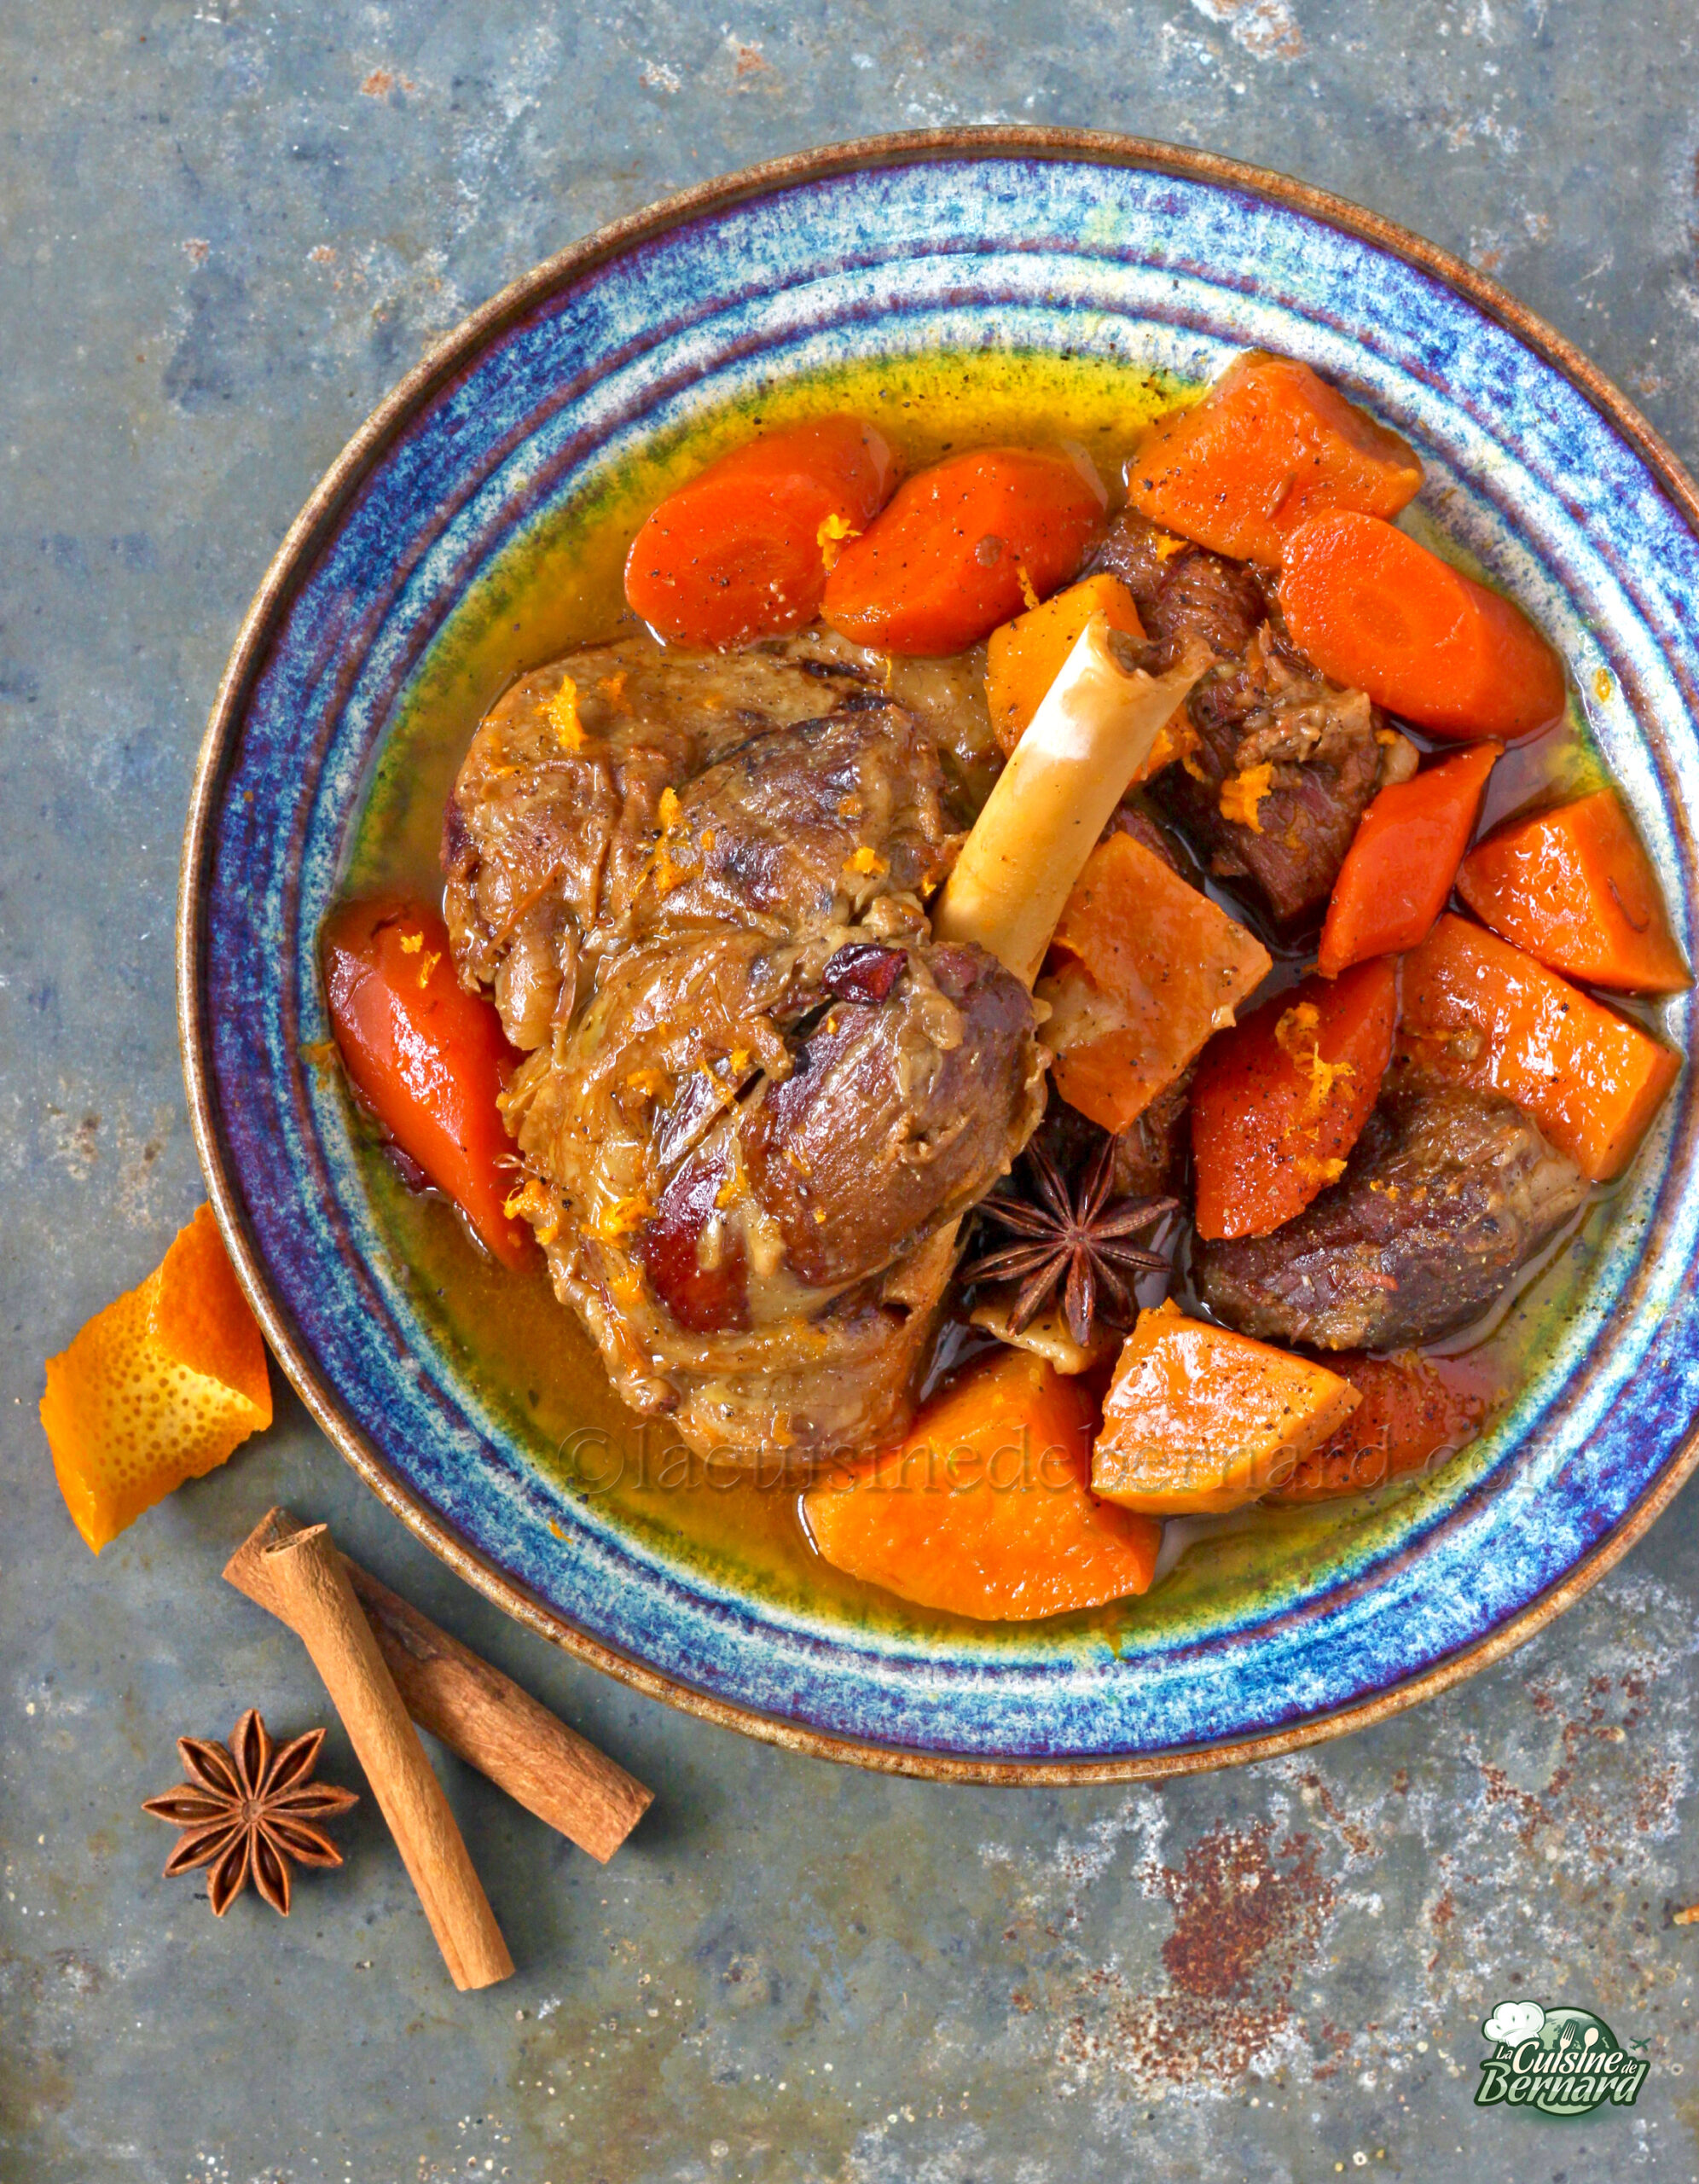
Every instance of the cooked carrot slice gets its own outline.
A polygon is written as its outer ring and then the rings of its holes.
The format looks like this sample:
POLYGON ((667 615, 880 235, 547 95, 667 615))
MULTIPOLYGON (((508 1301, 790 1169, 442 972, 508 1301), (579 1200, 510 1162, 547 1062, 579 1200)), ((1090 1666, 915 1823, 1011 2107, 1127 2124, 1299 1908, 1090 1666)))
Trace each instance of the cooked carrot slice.
POLYGON ((1107 1397, 1090 1474, 1094 1492, 1123 1507, 1153 1515, 1222 1513, 1258 1498, 1290 1477, 1299 1459, 1333 1433, 1360 1402, 1350 1382, 1319 1364, 1209 1323, 1186 1319, 1170 1299, 1157 1310, 1143 1311, 1122 1349, 1107 1397))
POLYGON ((1473 832, 1488 776, 1504 746, 1489 741, 1379 792, 1364 813, 1335 884, 1319 945, 1318 968, 1325 977, 1336 977, 1355 962, 1407 950, 1420 944, 1443 909, 1473 832))
POLYGON ((1276 1503, 1302 1503, 1360 1492, 1426 1467, 1437 1455, 1455 1453, 1476 1435, 1486 1407, 1481 1392, 1446 1362, 1437 1362, 1412 1350, 1385 1358, 1353 1352, 1330 1355, 1329 1367, 1350 1382, 1362 1399, 1359 1406, 1329 1438, 1297 1460, 1290 1474, 1267 1498, 1276 1503))
POLYGON ((1505 597, 1470 578, 1392 525, 1371 516, 1342 512, 1313 516, 1289 537, 1279 595, 1290 633, 1316 667, 1337 682, 1362 689, 1384 709, 1442 736, 1516 740, 1550 726, 1564 711, 1567 688, 1559 657, 1520 609, 1505 597))
POLYGON ((845 546, 826 580, 821 609, 828 624, 855 642, 902 654, 942 655, 961 652, 1073 578, 1100 532, 1106 496, 1083 460, 1030 448, 979 450, 948 458, 904 481, 875 522, 845 546))
POLYGON ((1267 1234, 1293 1218, 1338 1176, 1375 1103, 1392 1048, 1398 1006, 1395 965, 1386 958, 1357 966, 1333 982, 1315 976, 1264 1004, 1206 1048, 1191 1094, 1191 1127, 1196 1180, 1196 1223, 1199 1234, 1212 1239, 1267 1234))
POLYGON ((1094 612, 1101 611, 1110 629, 1139 640, 1145 634, 1133 596, 1124 584, 1109 573, 1090 576, 994 630, 989 640, 985 682, 989 711, 998 741, 1006 755, 1012 752, 1094 612))
POLYGON ((1555 970, 1594 984, 1631 991, 1661 992, 1685 990, 1693 980, 1673 937, 1656 876, 1616 793, 1606 787, 1562 808, 1510 822, 1471 851, 1458 876, 1457 887, 1465 903, 1492 929, 1555 970))
POLYGON ((85 1324, 65 1351, 46 1361, 46 1388, 39 1406, 61 1493, 80 1533, 96 1554, 145 1510, 185 1481, 224 1463, 241 1441, 271 1423, 272 1406, 264 1340, 233 1272, 211 1206, 202 1205, 142 1287, 122 1296, 85 1324))
POLYGON ((1462 1083, 1497 1091, 1533 1116, 1546 1136, 1593 1181, 1609 1181, 1627 1165, 1679 1071, 1679 1060, 1633 1023, 1583 992, 1520 950, 1454 914, 1447 914, 1421 947, 1404 960, 1401 1044, 1421 1066, 1462 1083))
POLYGON ((844 542, 865 529, 888 497, 896 470, 891 450, 878 432, 855 417, 841 415, 769 432, 728 453, 672 493, 643 523, 629 551, 624 576, 627 601, 635 612, 671 642, 723 648, 803 626, 817 613, 829 569, 844 542))
POLYGON ((460 1205, 482 1243, 502 1262, 515 1268, 534 1262, 532 1230, 506 1209, 518 1178, 516 1159, 496 1102, 517 1057, 507 1045, 492 1003, 461 988, 455 974, 447 930, 438 915, 414 900, 386 898, 345 904, 328 921, 322 941, 326 982, 334 1034, 351 1080, 392 1140, 433 1185, 460 1205))
POLYGON ((822 1556, 837 1567, 920 1605, 981 1620, 1024 1621, 1095 1606, 1147 1589, 1161 1540, 1161 1526, 1097 1502, 1088 1486, 1097 1408, 1080 1380, 1060 1377, 1048 1362, 1021 1350, 1000 1350, 976 1362, 923 1409, 902 1446, 848 1468, 810 1488, 803 1500, 809 1528, 822 1556))
POLYGON ((1272 959, 1249 932, 1129 835, 1117 832, 1095 847, 1067 903, 1052 944, 1052 973, 1036 990, 1052 1008, 1043 1037, 1057 1054, 1052 1080, 1064 1100, 1112 1133, 1125 1130, 1186 1066, 1268 973, 1272 959))
POLYGON ((1401 510, 1419 490, 1423 475, 1419 461, 1406 442, 1354 405, 1302 362, 1255 353, 1237 358, 1200 403, 1161 421, 1127 466, 1129 502, 1157 525, 1228 557, 1279 566, 1291 530, 1310 514, 1342 507, 1389 519, 1401 510))

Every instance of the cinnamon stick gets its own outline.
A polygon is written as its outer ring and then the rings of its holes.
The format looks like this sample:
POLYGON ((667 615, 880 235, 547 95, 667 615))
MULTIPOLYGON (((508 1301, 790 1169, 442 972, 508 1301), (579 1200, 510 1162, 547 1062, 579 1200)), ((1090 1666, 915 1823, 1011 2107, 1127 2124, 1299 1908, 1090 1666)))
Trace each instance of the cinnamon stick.
POLYGON ((512 1976, 513 1963, 447 1803, 325 1525, 301 1530, 266 1551, 266 1565, 293 1626, 305 1645, 345 1726, 413 1883, 455 1984, 461 1990, 481 1989, 512 1976))
MULTIPOLYGON (((344 1555, 343 1563, 405 1705, 413 1719, 542 1820, 602 1862, 609 1860, 652 1800, 652 1792, 514 1683, 344 1555)), ((223 1574, 240 1592, 287 1622, 264 1551, 302 1529, 287 1509, 273 1508, 232 1556, 223 1574)))

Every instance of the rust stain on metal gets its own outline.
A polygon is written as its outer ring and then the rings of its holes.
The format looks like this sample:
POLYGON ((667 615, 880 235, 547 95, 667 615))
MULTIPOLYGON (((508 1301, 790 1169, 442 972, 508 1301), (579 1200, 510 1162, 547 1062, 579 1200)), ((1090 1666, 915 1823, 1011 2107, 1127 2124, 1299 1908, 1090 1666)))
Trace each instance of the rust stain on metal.
POLYGON ((1315 1951, 1337 1892, 1319 1871, 1319 1845, 1302 1833, 1271 1849, 1274 1830, 1264 1819, 1238 1831, 1218 1824, 1191 1848, 1180 1871, 1163 1868, 1163 1891, 1175 1908, 1174 1929, 1162 1948, 1162 1959, 1176 1990, 1205 2000, 1236 2000, 1250 1995, 1256 1985, 1271 1996, 1289 1991, 1295 1962, 1315 1951))
POLYGON ((1240 2082, 1252 2067, 1266 2068, 1305 2043, 1290 1999, 1295 1976, 1318 1959, 1337 1902, 1337 1888, 1321 1869, 1319 1842, 1305 1832, 1283 1833, 1261 1816, 1240 1827, 1218 1821, 1192 1844, 1179 1867, 1162 1866, 1157 1874, 1159 1892, 1173 1908, 1174 1924, 1159 1952, 1167 1986, 1135 1992, 1116 1968, 1099 1967, 1086 1973, 1076 1998, 1097 2005, 1090 2013, 1077 2008, 1064 2021, 1058 2059, 1079 2075, 1105 2063, 1146 2082, 1219 2088, 1240 2082))

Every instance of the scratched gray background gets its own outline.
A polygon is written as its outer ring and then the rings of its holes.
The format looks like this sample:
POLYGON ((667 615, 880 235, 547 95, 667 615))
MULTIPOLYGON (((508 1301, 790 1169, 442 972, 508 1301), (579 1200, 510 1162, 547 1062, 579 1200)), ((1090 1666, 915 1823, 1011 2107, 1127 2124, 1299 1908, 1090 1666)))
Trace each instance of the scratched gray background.
POLYGON ((1670 1908, 1699 1895, 1691 1497, 1581 1607, 1513 1660, 1420 1711, 1305 1757, 1171 1786, 1056 1793, 956 1790, 866 1778, 694 1725, 575 1666, 455 1584, 357 1486, 290 1398, 269 1439, 142 1521, 95 1565, 60 1507, 34 1413, 43 1356, 151 1263, 200 1194, 180 1093, 170 973, 177 839, 199 731, 241 613, 287 524, 345 438, 425 345, 506 280, 601 221, 751 159, 892 126, 1018 119, 1123 127, 1280 166, 1395 216, 1495 272, 1629 387, 1690 462, 1699 457, 1699 281, 1690 7, 1594 0, 1071 0, 1067 8, 899 0, 809 6, 217 1, 0 3, 0 2175, 6 2184, 426 2184, 469 2175, 576 2184, 748 2177, 865 2184, 1073 2184, 1126 2178, 1689 2179, 1699 2174, 1698 1931, 1671 1928, 1670 1908), (250 1896, 216 1925, 191 1884, 159 1878, 169 1838, 136 1806, 172 1780, 177 1731, 222 1734, 248 1702, 293 1732, 325 1711, 304 1656, 217 1580, 225 1551, 272 1499, 331 1519, 351 1549, 621 1757, 658 1789, 655 1811, 605 1872, 459 1769, 449 1788, 520 1965, 507 1986, 456 1999, 368 1803, 345 1831, 348 1869, 304 1881, 287 1927, 250 1896), (1638 2110, 1561 2129, 1470 2108, 1481 2016, 1501 1994, 1589 2002, 1654 2059, 1638 2110))

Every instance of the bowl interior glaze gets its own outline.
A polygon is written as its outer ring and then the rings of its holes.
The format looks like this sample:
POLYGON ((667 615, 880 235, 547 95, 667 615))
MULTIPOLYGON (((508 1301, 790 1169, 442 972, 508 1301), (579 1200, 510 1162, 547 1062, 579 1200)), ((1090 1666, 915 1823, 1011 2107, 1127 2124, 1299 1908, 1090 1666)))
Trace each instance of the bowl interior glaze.
MULTIPOLYGON (((179 973, 191 1110, 216 1205, 275 1350, 327 1431, 378 1492, 461 1571, 524 1619, 646 1688, 763 1736, 906 1772, 1026 1780, 1153 1773, 1249 1757, 1352 1726, 1480 1666, 1572 1599, 1653 1519, 1695 1460, 1686 1441, 1699 1391, 1693 1087, 1685 1072, 1627 1181, 1587 1229, 1588 1253, 1516 1400, 1470 1451, 1432 1478, 1268 1552, 1223 1542, 1210 1583, 1180 1576, 1110 1631, 1073 1623, 983 1630, 852 1614, 760 1593, 564 1488, 505 1412, 478 1397, 385 1244, 325 1041, 315 944, 386 744, 423 686, 462 683, 475 713, 525 573, 568 525, 634 497, 681 431, 819 377, 949 352, 1077 360, 1197 380, 1249 346, 1300 355, 1416 443, 1428 472, 1421 506, 1560 642, 1598 749, 1632 804, 1692 958, 1699 560, 1690 488, 1646 427, 1580 360, 1489 284, 1372 218, 1279 180, 1190 154, 1053 131, 895 140, 789 161, 659 208, 568 253, 497 299, 415 373, 345 453, 285 543, 241 636, 207 735, 185 849, 179 973)), ((1663 1010, 1663 1035, 1689 1049, 1691 1002, 1663 1010)))

